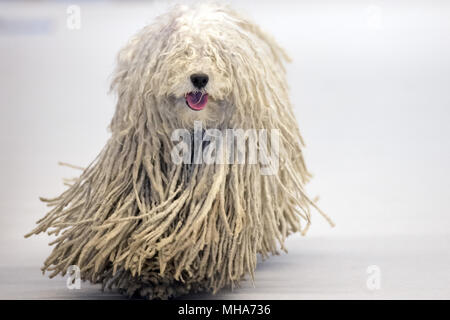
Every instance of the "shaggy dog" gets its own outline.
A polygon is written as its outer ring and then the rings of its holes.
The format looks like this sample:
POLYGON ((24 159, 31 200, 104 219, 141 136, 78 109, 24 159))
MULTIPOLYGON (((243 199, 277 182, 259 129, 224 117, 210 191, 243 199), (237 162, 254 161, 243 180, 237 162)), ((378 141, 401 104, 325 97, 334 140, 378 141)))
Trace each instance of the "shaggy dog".
MULTIPOLYGON (((234 286, 247 275, 253 277, 259 253, 263 258, 284 248, 284 241, 290 233, 307 231, 310 221, 310 208, 316 205, 305 195, 304 186, 309 177, 302 155, 302 141, 288 96, 284 64, 288 57, 275 41, 256 26, 226 6, 203 4, 192 7, 178 6, 138 32, 120 52, 112 87, 118 97, 116 111, 110 125, 111 137, 102 151, 65 192, 53 199, 43 199, 52 209, 29 235, 44 232, 57 235, 53 252, 44 263, 43 271, 50 271, 52 276, 66 273, 71 264, 80 267, 82 279, 116 288, 128 294, 154 298, 167 298, 200 291, 214 292, 226 286, 234 286), (176 145, 172 136, 174 131, 181 128, 193 131, 196 120, 205 128, 228 129, 278 130, 279 134, 278 167, 275 174, 263 173, 261 163, 174 163, 172 153, 176 145)), ((265 149, 258 140, 257 150, 265 149)), ((251 143, 247 135, 244 143, 251 143)))

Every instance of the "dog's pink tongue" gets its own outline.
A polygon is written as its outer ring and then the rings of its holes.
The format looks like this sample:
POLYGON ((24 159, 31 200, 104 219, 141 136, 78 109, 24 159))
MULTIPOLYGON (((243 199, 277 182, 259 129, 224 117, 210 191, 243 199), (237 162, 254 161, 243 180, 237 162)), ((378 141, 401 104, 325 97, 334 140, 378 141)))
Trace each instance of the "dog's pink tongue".
POLYGON ((208 101, 208 94, 199 92, 191 92, 186 95, 186 102, 189 107, 194 110, 198 111, 204 109, 208 101))

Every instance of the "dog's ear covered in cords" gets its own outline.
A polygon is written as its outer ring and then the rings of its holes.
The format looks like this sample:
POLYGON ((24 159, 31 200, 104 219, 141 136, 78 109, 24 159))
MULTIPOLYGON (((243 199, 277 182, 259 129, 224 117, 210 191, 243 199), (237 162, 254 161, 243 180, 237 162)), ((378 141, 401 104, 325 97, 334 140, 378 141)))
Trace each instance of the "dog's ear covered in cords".
POLYGON ((284 249, 285 238, 294 232, 306 232, 310 224, 311 209, 328 218, 305 193, 304 186, 309 177, 302 154, 303 143, 288 95, 285 65, 289 58, 273 39, 254 24, 227 6, 207 3, 190 6, 178 5, 138 32, 118 54, 117 66, 111 88, 117 95, 116 110, 110 125, 111 135, 107 143, 93 162, 57 198, 41 199, 52 208, 27 236, 44 232, 55 236, 53 251, 41 268, 52 276, 66 273, 71 265, 79 266, 82 279, 101 284, 106 288, 115 288, 130 296, 152 299, 165 299, 200 292, 216 292, 222 288, 235 286, 245 278, 254 279, 258 255, 265 258, 284 249))

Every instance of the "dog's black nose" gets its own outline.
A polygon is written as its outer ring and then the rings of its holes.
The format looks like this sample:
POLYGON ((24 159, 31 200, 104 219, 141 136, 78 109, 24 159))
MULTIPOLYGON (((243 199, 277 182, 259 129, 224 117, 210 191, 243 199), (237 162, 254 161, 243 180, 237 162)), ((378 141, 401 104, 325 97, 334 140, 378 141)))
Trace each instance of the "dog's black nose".
POLYGON ((204 74, 192 74, 190 77, 192 83, 196 88, 200 89, 204 88, 207 84, 209 79, 208 75, 204 74))

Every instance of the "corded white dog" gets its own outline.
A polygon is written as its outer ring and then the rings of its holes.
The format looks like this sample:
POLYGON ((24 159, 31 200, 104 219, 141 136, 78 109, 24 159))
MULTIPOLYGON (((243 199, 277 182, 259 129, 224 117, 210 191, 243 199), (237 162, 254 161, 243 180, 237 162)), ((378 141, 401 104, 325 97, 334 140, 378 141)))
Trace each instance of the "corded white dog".
MULTIPOLYGON (((116 110, 110 126, 112 134, 107 144, 98 156, 71 186, 57 198, 44 200, 53 208, 30 234, 47 231, 58 236, 52 253, 45 262, 43 270, 52 272, 52 276, 66 273, 70 265, 78 265, 82 278, 109 287, 118 288, 130 295, 138 295, 150 298, 165 298, 201 291, 215 292, 223 287, 237 285, 247 274, 253 277, 258 254, 264 257, 283 249, 286 237, 293 232, 306 232, 310 222, 310 207, 316 205, 305 195, 303 187, 309 176, 302 157, 302 141, 288 96, 284 64, 288 59, 284 51, 258 27, 226 6, 203 4, 191 7, 177 6, 135 35, 120 52, 112 89, 119 95, 116 110), (200 139, 210 129, 248 131, 275 130, 280 134, 277 148, 278 166, 273 174, 262 173, 262 163, 241 161, 177 163, 173 161, 173 150, 179 145, 173 138, 174 131, 182 129, 193 132, 196 121, 202 124, 200 139)), ((246 134, 243 145, 258 151, 270 149, 265 143, 246 134)), ((238 150, 233 156, 248 159, 250 155, 238 150)), ((234 161, 229 150, 222 153, 234 161)))

